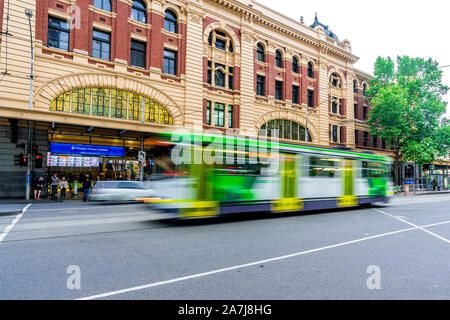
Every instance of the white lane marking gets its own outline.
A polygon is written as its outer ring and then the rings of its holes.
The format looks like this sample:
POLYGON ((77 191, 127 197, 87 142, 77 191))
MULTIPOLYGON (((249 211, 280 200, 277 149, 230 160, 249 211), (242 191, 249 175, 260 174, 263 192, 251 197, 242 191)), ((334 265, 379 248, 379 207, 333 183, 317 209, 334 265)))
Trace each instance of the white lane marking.
POLYGON ((421 227, 414 224, 401 218, 402 217, 392 215, 390 214, 374 208, 371 208, 374 210, 380 213, 385 215, 403 222, 407 224, 423 231, 427 233, 444 241, 445 242, 450 244, 450 240, 447 239, 428 230, 424 229, 424 227, 421 227))
POLYGON ((248 263, 215 270, 203 273, 186 276, 164 281, 157 282, 125 289, 105 293, 86 297, 77 299, 75 300, 92 300, 125 293, 146 289, 153 287, 164 285, 187 280, 225 272, 249 267, 295 257, 302 255, 339 247, 356 243, 387 236, 410 231, 419 229, 424 227, 428 227, 446 224, 450 224, 450 220, 425 226, 409 228, 391 232, 368 237, 319 248, 304 251, 282 256, 248 263))
POLYGON ((27 206, 22 209, 22 213, 17 216, 4 230, 3 233, 0 234, 0 243, 1 243, 10 231, 17 223, 26 212, 28 209, 32 204, 28 204, 27 206))

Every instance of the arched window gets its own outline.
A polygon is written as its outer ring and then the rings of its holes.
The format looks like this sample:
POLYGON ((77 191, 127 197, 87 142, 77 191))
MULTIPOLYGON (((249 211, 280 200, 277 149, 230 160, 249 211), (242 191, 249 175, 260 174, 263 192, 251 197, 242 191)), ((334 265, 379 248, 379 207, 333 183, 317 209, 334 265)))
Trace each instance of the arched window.
POLYGON ((62 94, 52 101, 50 105, 50 110, 108 118, 117 118, 138 121, 155 122, 163 124, 173 124, 173 120, 170 114, 165 107, 153 100, 136 93, 114 88, 97 88, 80 88, 69 91, 62 94), (141 110, 144 103, 144 111, 141 110))
POLYGON ((298 61, 297 57, 294 56, 292 60, 292 71, 296 73, 299 73, 298 61))
POLYGON ((283 66, 282 61, 282 54, 278 49, 276 52, 276 56, 275 58, 276 62, 276 66, 280 68, 284 67, 283 66))
POLYGON ((258 43, 257 46, 257 60, 263 62, 265 62, 265 51, 263 45, 260 43, 258 43))
POLYGON ((330 83, 332 87, 341 88, 342 88, 341 78, 340 77, 337 73, 333 73, 330 78, 330 83))
POLYGON ((363 95, 366 96, 367 85, 365 82, 363 85, 363 95))
POLYGON ((314 78, 313 67, 312 63, 310 62, 308 62, 307 73, 308 71, 308 77, 310 78, 314 78))
POLYGON ((170 32, 176 33, 178 32, 177 27, 177 17, 175 13, 171 10, 166 10, 165 15, 164 29, 170 32))
POLYGON ((357 93, 357 80, 353 80, 353 89, 354 93, 357 93))
POLYGON ((145 3, 141 0, 133 0, 132 9, 132 19, 141 22, 146 23, 147 19, 146 14, 146 7, 145 3))
POLYGON ((214 31, 211 31, 208 38, 208 42, 211 47, 214 42, 214 47, 221 50, 227 51, 227 50, 232 53, 233 51, 233 45, 231 39, 228 35, 221 31, 217 30, 212 30, 214 31))
POLYGON ((94 7, 101 9, 105 11, 111 11, 111 1, 109 0, 94 0, 94 7))
MULTIPOLYGON (((296 122, 290 120, 282 119, 275 119, 277 120, 272 120, 262 125, 259 131, 259 136, 273 137, 283 139, 298 141, 306 141, 306 129, 301 125, 296 122)), ((308 129, 308 142, 312 142, 312 138, 308 129)))

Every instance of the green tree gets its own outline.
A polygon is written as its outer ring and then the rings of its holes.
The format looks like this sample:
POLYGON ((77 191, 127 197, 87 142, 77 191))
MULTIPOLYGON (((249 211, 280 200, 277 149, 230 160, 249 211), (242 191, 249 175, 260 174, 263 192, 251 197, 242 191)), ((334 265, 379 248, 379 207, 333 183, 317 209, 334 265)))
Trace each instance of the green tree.
POLYGON ((390 58, 379 57, 375 63, 374 72, 375 77, 369 81, 370 85, 367 95, 372 108, 369 114, 368 124, 373 135, 378 136, 394 147, 395 182, 398 183, 398 171, 401 161, 412 161, 419 165, 433 162, 438 157, 448 153, 449 137, 449 121, 442 116, 445 114, 447 103, 442 100, 449 88, 442 83, 442 71, 438 67, 438 62, 429 59, 404 57, 397 57, 396 63, 390 58))

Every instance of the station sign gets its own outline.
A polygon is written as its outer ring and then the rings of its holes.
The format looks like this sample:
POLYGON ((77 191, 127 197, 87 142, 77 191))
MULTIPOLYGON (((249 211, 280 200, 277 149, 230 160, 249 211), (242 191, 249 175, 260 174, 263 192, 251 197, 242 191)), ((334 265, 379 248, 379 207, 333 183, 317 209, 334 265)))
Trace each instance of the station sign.
POLYGON ((116 157, 125 157, 125 147, 106 146, 94 145, 71 144, 61 143, 51 143, 50 150, 51 154, 68 154, 91 155, 99 156, 116 157))

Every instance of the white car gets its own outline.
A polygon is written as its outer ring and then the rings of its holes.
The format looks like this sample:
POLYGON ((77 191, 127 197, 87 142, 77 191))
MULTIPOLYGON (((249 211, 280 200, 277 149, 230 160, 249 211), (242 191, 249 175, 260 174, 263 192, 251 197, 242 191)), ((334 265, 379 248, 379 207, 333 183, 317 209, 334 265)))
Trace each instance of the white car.
POLYGON ((149 184, 146 182, 134 181, 96 181, 92 190, 89 200, 94 201, 135 201, 136 198, 146 198, 155 196, 155 192, 153 189, 149 188, 149 184))

